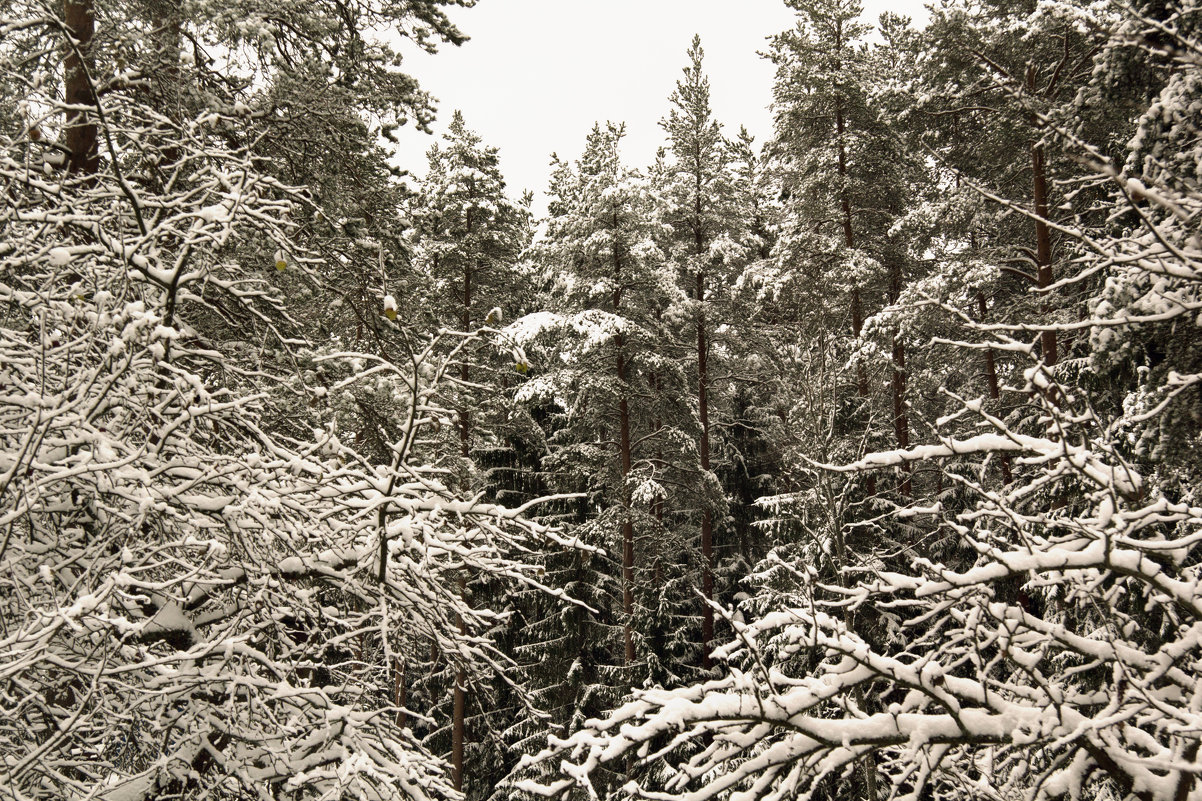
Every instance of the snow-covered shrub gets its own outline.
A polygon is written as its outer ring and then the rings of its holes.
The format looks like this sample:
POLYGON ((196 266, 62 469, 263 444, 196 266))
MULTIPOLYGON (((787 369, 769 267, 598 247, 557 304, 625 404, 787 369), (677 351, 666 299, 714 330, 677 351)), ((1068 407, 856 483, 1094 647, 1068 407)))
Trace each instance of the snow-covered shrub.
MULTIPOLYGON (((443 761, 423 748, 411 729, 425 711, 406 708, 406 661, 435 652, 469 681, 505 662, 485 636, 502 615, 472 606, 460 590, 465 574, 538 585, 521 554, 554 533, 505 509, 450 491, 423 436, 452 413, 439 405, 448 369, 472 333, 442 336, 388 319, 372 352, 348 353, 335 339, 312 342, 290 312, 293 288, 339 297, 322 278, 325 265, 301 229, 312 195, 278 180, 254 146, 274 125, 272 109, 249 110, 254 81, 237 76, 238 37, 216 50, 232 59, 220 77, 197 62, 216 32, 198 4, 187 19, 176 4, 98 4, 102 26, 89 44, 77 13, 98 11, 91 3, 50 4, 14 3, 0 20, 0 349, 0 788, 14 799, 290 798, 341 797, 380 799, 458 797, 443 761), (87 103, 64 103, 60 78, 90 85, 87 103), (175 47, 172 63, 157 72, 147 60, 157 47, 175 47)), ((340 35, 332 22, 317 38, 340 35)))

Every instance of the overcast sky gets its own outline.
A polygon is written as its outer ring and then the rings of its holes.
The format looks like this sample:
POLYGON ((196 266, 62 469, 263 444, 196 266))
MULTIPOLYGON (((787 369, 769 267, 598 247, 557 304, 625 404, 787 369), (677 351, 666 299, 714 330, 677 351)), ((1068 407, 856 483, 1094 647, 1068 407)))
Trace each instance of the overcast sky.
MULTIPOLYGON (((766 48, 766 37, 793 26, 796 15, 779 0, 481 0, 474 9, 457 9, 452 18, 472 39, 460 48, 446 47, 438 55, 407 54, 405 68, 439 99, 439 118, 433 129, 439 137, 455 108, 463 111, 467 126, 500 150, 501 165, 513 197, 528 188, 536 193, 536 210, 541 214, 551 152, 572 160, 578 156, 593 122, 627 122, 623 159, 633 166, 648 166, 664 138, 658 123, 668 112, 668 99, 686 63, 686 52, 694 32, 701 35, 711 87, 711 105, 730 137, 744 124, 760 143, 771 133, 770 103, 773 72, 771 63, 756 54, 766 48)), ((435 139, 407 126, 399 131, 401 142, 394 162, 418 175, 425 173, 425 154, 435 139)), ((868 0, 864 17, 873 20, 886 8, 926 20, 920 1, 868 0)))

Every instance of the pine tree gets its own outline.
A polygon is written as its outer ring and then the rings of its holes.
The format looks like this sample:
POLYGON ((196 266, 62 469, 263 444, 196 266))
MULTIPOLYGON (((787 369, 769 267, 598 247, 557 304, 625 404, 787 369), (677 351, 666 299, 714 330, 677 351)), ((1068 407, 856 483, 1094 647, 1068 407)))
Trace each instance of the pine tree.
POLYGON ((635 663, 637 634, 634 628, 636 577, 635 523, 643 497, 658 490, 641 490, 637 485, 661 472, 652 459, 640 458, 640 450, 648 454, 662 431, 640 432, 653 410, 632 404, 632 398, 654 398, 666 390, 648 385, 653 372, 666 387, 674 383, 671 366, 656 356, 656 342, 670 284, 656 240, 658 215, 643 179, 620 164, 618 148, 624 129, 612 125, 593 128, 577 166, 561 165, 555 182, 546 238, 537 249, 536 258, 556 275, 557 313, 549 318, 535 318, 539 332, 552 327, 566 336, 553 347, 567 349, 562 357, 547 356, 548 372, 532 381, 523 392, 541 399, 549 392, 570 392, 574 398, 561 410, 556 435, 566 449, 560 457, 578 458, 570 452, 593 439, 611 442, 613 450, 585 448, 578 455, 594 461, 601 482, 595 487, 609 509, 604 517, 618 525, 622 572, 623 661, 628 665, 635 663))
MULTIPOLYGON (((521 277, 517 272, 521 253, 531 239, 529 206, 515 203, 506 196, 496 148, 483 146, 479 136, 467 129, 461 112, 455 112, 445 137, 445 146, 435 145, 428 154, 429 171, 409 205, 414 227, 411 240, 415 251, 415 265, 436 320, 466 333, 481 325, 499 324, 507 304, 512 312, 524 294, 521 277)), ((477 490, 477 481, 467 477, 472 470, 473 444, 495 440, 497 432, 489 431, 489 404, 482 403, 483 393, 473 390, 473 378, 478 385, 482 376, 473 376, 472 361, 485 360, 485 367, 493 367, 487 354, 462 353, 459 357, 457 406, 459 451, 465 489, 477 490)), ((455 789, 463 790, 467 706, 466 675, 461 669, 453 679, 451 725, 451 759, 455 789)), ((498 444, 494 441, 489 449, 495 454, 498 444)), ((511 361, 501 369, 513 369, 511 361)), ((460 578, 466 587, 469 576, 460 578)))
MULTIPOLYGON (((978 247, 997 251, 1008 276, 1019 277, 1021 290, 1036 290, 1042 314, 1057 313, 1048 291, 1055 280, 1055 263, 1068 255, 1056 245, 1052 224, 1071 217, 1072 205, 1056 184, 1069 181, 1077 170, 1070 159, 1059 159, 1056 137, 1047 135, 1058 125, 1075 115, 1074 100, 1090 78, 1093 57, 1098 51, 1100 31, 1078 24, 1069 8, 1038 9, 1031 2, 970 1, 939 8, 925 32, 925 51, 920 65, 927 87, 920 108, 929 115, 930 140, 947 164, 968 180, 1004 198, 1024 198, 1030 220, 1012 214, 1002 220, 1002 229, 978 229, 978 247)), ((1040 333, 1040 348, 1047 365, 1055 365, 1063 356, 1054 332, 1040 333)), ((1089 193, 1077 195, 1084 207, 1089 193)))
MULTIPOLYGON (((787 235, 779 241, 777 258, 791 269, 810 261, 823 288, 833 279, 845 287, 851 336, 861 341, 868 304, 890 299, 889 286, 899 284, 902 255, 886 233, 903 211, 902 196, 907 158, 884 123, 871 95, 877 65, 862 41, 870 28, 860 21, 861 7, 855 0, 822 0, 789 4, 799 12, 799 26, 774 38, 770 55, 778 66, 774 102, 778 134, 773 144, 788 205, 787 235)), ((856 354, 855 390, 861 407, 857 414, 866 426, 876 402, 866 353, 856 354)), ((893 419, 897 440, 909 438, 899 386, 895 382, 893 419)), ((875 495, 875 480, 867 479, 867 496, 875 495)), ((908 493, 909 478, 903 474, 900 485, 903 494, 908 493)), ((815 304, 818 314, 826 299, 815 304)))
MULTIPOLYGON (((530 294, 529 280, 520 273, 521 255, 532 234, 529 207, 508 199, 496 149, 484 146, 479 136, 467 129, 461 113, 456 111, 445 137, 446 144, 430 149, 428 174, 410 204, 416 267, 422 277, 427 308, 433 310, 438 323, 469 331, 475 326, 499 324, 505 315, 518 316, 525 311, 522 299, 530 294)), ((466 356, 460 363, 459 378, 463 386, 458 425, 461 457, 469 461, 473 448, 471 410, 479 407, 482 399, 468 388, 472 373, 466 356)), ((504 367, 512 372, 514 366, 511 362, 504 367)))
POLYGON ((715 598, 714 507, 721 509, 721 492, 711 470, 711 341, 716 307, 721 309, 724 290, 729 283, 730 262, 743 255, 734 235, 730 197, 732 190, 729 149, 710 107, 709 81, 703 70, 704 53, 699 36, 694 36, 688 54, 689 62, 670 99, 672 108, 661 124, 667 134, 672 160, 666 167, 663 179, 667 202, 666 219, 672 230, 671 253, 686 293, 690 296, 695 345, 699 464, 702 482, 700 527, 702 619, 701 646, 703 667, 709 668, 709 653, 714 637, 713 605, 715 598))

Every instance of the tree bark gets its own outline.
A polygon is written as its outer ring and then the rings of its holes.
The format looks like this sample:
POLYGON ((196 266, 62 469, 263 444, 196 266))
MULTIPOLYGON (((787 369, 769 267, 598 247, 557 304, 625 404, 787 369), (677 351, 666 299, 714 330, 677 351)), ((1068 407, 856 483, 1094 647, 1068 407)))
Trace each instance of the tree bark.
MULTIPOLYGON (((452 778, 456 791, 462 791, 464 751, 466 729, 465 714, 466 708, 465 671, 461 668, 457 671, 453 695, 452 747, 452 778)), ((461 317, 462 330, 465 334, 471 327, 472 275, 470 264, 465 262, 463 269, 463 287, 461 317)), ((463 403, 459 411, 461 456, 464 460, 465 472, 470 453, 470 414, 468 403, 463 403)), ((470 369, 465 354, 460 366, 460 376, 463 392, 467 393, 467 383, 470 377, 470 369)), ((461 597, 466 604, 466 580, 461 576, 459 583, 461 597)), ((466 219, 467 234, 471 235, 473 222, 470 207, 466 219)), ((460 634, 466 634, 466 623, 461 616, 459 620, 460 634)))
POLYGON ((458 791, 462 791, 463 769, 464 765, 465 721, 466 694, 464 689, 465 675, 461 668, 457 673, 453 701, 452 754, 452 776, 454 788, 458 791))
POLYGON ((97 123, 88 109, 96 107, 96 99, 90 77, 94 70, 94 60, 91 53, 91 45, 95 29, 95 17, 93 0, 64 0, 64 22, 73 42, 67 44, 67 51, 64 63, 64 101, 72 108, 67 111, 63 143, 69 152, 67 162, 69 174, 85 176, 94 174, 99 167, 97 123))
MULTIPOLYGON (((470 329, 471 321, 472 287, 472 273, 470 260, 466 260, 463 266, 463 284, 461 314, 461 330, 466 334, 470 329)), ((461 455, 465 461, 470 457, 470 412, 466 402, 461 404, 459 411, 461 455)), ((466 393, 470 372, 465 358, 460 365, 460 378, 463 385, 461 392, 466 393)), ((470 240, 473 231, 473 221, 472 208, 469 204, 465 220, 465 239, 470 240)), ((470 185, 470 192, 473 199, 475 198, 475 186, 474 181, 470 185)))
MULTIPOLYGON (((666 507, 666 497, 662 494, 655 499, 653 506, 656 522, 662 526, 666 507)), ((655 394, 655 404, 658 409, 663 390, 662 380, 658 372, 653 372, 651 376, 652 383, 655 394)), ((656 465, 664 465, 664 456, 661 437, 657 437, 656 465)), ((663 418, 657 414, 653 424, 653 429, 658 432, 663 428, 663 418)))
MULTIPOLYGON (((693 232, 695 256, 698 260, 695 282, 695 293, 697 304, 696 340, 698 371, 697 376, 698 413, 701 430, 699 446, 700 468, 702 473, 703 487, 707 486, 710 469, 710 439, 708 401, 708 350, 705 308, 705 276, 701 261, 705 256, 705 234, 703 216, 703 182, 702 167, 699 153, 694 165, 693 232)), ((714 565, 712 511, 707 497, 703 496, 701 528, 702 570, 702 667, 708 670, 711 666, 710 652, 714 631, 714 624, 712 604, 714 597, 714 565)))
MULTIPOLYGON (((143 0, 142 4, 149 26, 149 51, 144 65, 138 65, 145 78, 143 93, 146 101, 176 124, 182 123, 183 74, 180 65, 183 37, 183 13, 177 0, 143 0)), ((156 171, 164 184, 170 180, 173 169, 179 164, 182 153, 176 133, 169 129, 158 131, 158 138, 168 142, 161 149, 156 171)))
POLYGON ((408 691, 404 660, 399 655, 393 659, 393 703, 398 709, 396 720, 397 726, 402 729, 406 728, 408 724, 408 719, 406 710, 408 701, 408 691))

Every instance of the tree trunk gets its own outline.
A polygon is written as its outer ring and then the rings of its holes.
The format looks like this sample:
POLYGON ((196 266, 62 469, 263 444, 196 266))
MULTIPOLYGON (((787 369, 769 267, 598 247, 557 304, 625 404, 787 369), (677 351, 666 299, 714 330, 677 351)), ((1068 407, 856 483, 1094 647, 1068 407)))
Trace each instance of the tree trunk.
MULTIPOLYGON (((653 505, 656 521, 662 528, 666 506, 666 497, 662 494, 656 498, 653 505)), ((663 390, 662 381, 658 372, 653 372, 651 378, 655 394, 655 404, 658 409, 663 390)), ((656 464, 661 466, 665 463, 662 443, 662 438, 657 436, 656 464)), ((663 418, 657 414, 652 427, 658 433, 663 427, 663 418)))
MULTIPOLYGON (((632 452, 626 363, 623 336, 620 332, 615 335, 616 359, 616 370, 619 387, 619 451, 621 470, 621 492, 624 514, 622 529, 622 568, 625 664, 633 664, 635 657, 633 634, 634 533, 630 493, 627 481, 632 468, 632 452)), ((615 316, 620 314, 622 295, 622 264, 616 243, 613 250, 614 284, 613 304, 615 316)), ((616 213, 613 220, 615 237, 620 225, 616 213)))
MULTIPOLYGON (((462 331, 467 332, 471 324, 471 269, 465 265, 463 272, 463 304, 461 316, 462 331)), ((470 455, 470 412, 465 402, 459 410, 461 455, 466 461, 470 455)), ((463 385, 463 392, 467 391, 466 387, 470 374, 469 366, 465 358, 461 363, 460 370, 460 378, 463 385)))
MULTIPOLYGON (((696 280, 696 289, 699 306, 697 329, 698 387, 699 419, 702 430, 699 446, 700 466, 706 487, 710 470, 710 443, 708 401, 708 348, 705 316, 702 305, 704 301, 704 275, 699 271, 696 280)), ((702 586, 703 604, 702 629, 702 667, 708 670, 711 666, 710 653, 714 630, 713 610, 711 604, 714 597, 714 566, 712 512, 707 498, 703 498, 701 529, 701 541, 703 564, 702 586)))
MULTIPOLYGON (((995 355, 991 348, 986 348, 984 357, 987 382, 991 399, 996 401, 1000 399, 1000 385, 996 369, 995 355)), ((1009 485, 1012 481, 1010 458, 1004 453, 1001 457, 1001 468, 1004 485, 1009 485)), ((976 296, 979 316, 983 323, 987 315, 987 309, 986 300, 983 292, 978 290, 976 296)))
MULTIPOLYGON (((898 449, 907 449, 910 443, 908 421, 905 404, 906 386, 906 371, 904 343, 896 330, 892 337, 892 355, 893 367, 891 384, 894 425, 898 449)), ((900 297, 901 287, 901 269, 899 264, 893 263, 890 267, 890 304, 896 303, 900 297)), ((910 462, 905 462, 902 466, 903 475, 900 487, 901 495, 908 499, 912 497, 912 475, 910 462)))
POLYGON ((465 677, 464 671, 460 669, 457 673, 453 701, 452 754, 452 774, 453 784, 456 791, 462 791, 462 785, 464 761, 465 725, 465 717, 466 695, 464 687, 465 677))
POLYGON ((176 0, 158 0, 151 4, 151 21, 153 34, 154 60, 153 65, 160 88, 158 99, 163 106, 159 109, 175 121, 179 121, 182 80, 180 65, 183 17, 180 5, 176 0))
MULTIPOLYGON (((842 220, 845 243, 849 251, 855 248, 854 231, 850 200, 846 187, 846 181, 848 172, 846 163, 845 128, 841 99, 837 98, 835 112, 838 155, 838 171, 841 183, 841 200, 842 220)), ((872 752, 865 757, 863 764, 867 801, 876 801, 876 753, 872 752)), ((863 320, 862 298, 858 284, 853 290, 851 307, 853 332, 857 339, 861 336, 863 320)), ((857 363, 857 392, 867 405, 869 396, 866 369, 862 363, 857 363)), ((869 497, 876 495, 876 480, 870 473, 866 478, 866 490, 869 497)), ((842 28, 840 24, 836 32, 837 48, 842 48, 842 28)), ((845 563, 846 559, 841 557, 840 561, 845 563)), ((841 66, 837 62, 836 69, 841 66)))
POLYGON ((398 655, 393 661, 393 703, 398 709, 396 720, 397 726, 402 729, 407 728, 408 720, 406 709, 408 700, 407 683, 404 660, 398 655))
MULTIPOLYGON (((1049 216, 1048 183, 1044 150, 1037 140, 1031 145, 1031 155, 1034 211, 1037 216, 1035 223, 1036 240, 1037 286, 1042 290, 1046 290, 1053 282, 1051 255, 1050 229, 1047 223, 1049 216)), ((1044 363, 1050 367, 1055 365, 1058 361, 1056 332, 1049 330, 1041 332, 1041 350, 1044 363)), ((1028 67, 1026 76, 1028 91, 1035 92, 1035 71, 1033 65, 1028 67)), ((1051 310, 1050 304, 1045 301, 1042 307, 1045 322, 1048 321, 1051 310)), ((1037 124, 1033 117, 1031 125, 1037 124)))
POLYGON ((622 562, 625 660, 626 665, 633 664, 635 657, 632 624, 633 617, 634 537, 631 503, 627 482, 632 466, 629 407, 626 392, 627 379, 623 337, 620 333, 614 338, 617 350, 616 367, 620 390, 619 407, 619 441, 624 518, 622 529, 623 556, 622 562))
MULTIPOLYGON (((453 696, 452 743, 452 777, 454 788, 458 791, 462 790, 466 728, 465 714, 466 710, 466 672, 461 666, 456 673, 453 696)), ((466 580, 462 575, 458 581, 460 598, 466 603, 466 580)), ((466 623, 461 615, 459 621, 459 633, 466 636, 466 623)))
MULTIPOLYGON (((452 752, 453 782, 456 790, 461 791, 462 785, 465 728, 465 674, 461 667, 456 676, 453 697, 452 752)), ((464 407, 460 412, 460 427, 461 455, 466 461, 470 454, 469 440, 470 434, 469 413, 464 407)), ((464 331, 470 322, 470 272, 465 267, 464 276, 464 294, 465 302, 463 312, 464 331)), ((460 376, 465 385, 470 376, 468 363, 464 361, 461 365, 460 376)), ((459 623, 461 635, 467 633, 464 622, 461 616, 459 623)), ((464 581, 460 579, 461 598, 464 590, 464 581)))
MULTIPOLYGON (((183 95, 183 78, 180 64, 183 36, 183 15, 179 3, 174 0, 147 0, 146 11, 150 23, 152 52, 147 67, 151 87, 147 92, 147 98, 155 108, 177 124, 182 122, 183 114, 181 99, 183 95)), ((171 179, 171 173, 180 161, 182 154, 181 148, 175 144, 162 148, 161 157, 156 168, 164 184, 171 179)), ((174 132, 166 131, 168 141, 178 140, 174 132)))
MULTIPOLYGON (((841 103, 837 101, 835 116, 837 140, 838 173, 844 185, 841 191, 842 224, 846 248, 851 251, 855 246, 855 241, 850 199, 846 190, 847 167, 846 160, 846 150, 844 142, 845 126, 841 103)), ((853 289, 851 307, 853 334, 858 339, 862 333, 863 315, 860 289, 858 285, 853 289)), ((869 395, 866 369, 863 364, 857 362, 857 395, 866 401, 869 395)), ((870 474, 866 478, 866 489, 869 496, 876 495, 876 477, 870 474)))
MULTIPOLYGON (((694 186, 693 209, 693 235, 694 255, 697 260, 695 282, 695 295, 698 306, 696 328, 698 410, 700 427, 699 455, 703 486, 707 488, 710 469, 710 440, 708 402, 708 350, 705 307, 705 276, 702 264, 706 254, 703 197, 703 172, 699 153, 693 167, 694 186)), ((714 624, 712 604, 714 597, 714 565, 712 512, 708 497, 703 495, 702 500, 701 539, 702 559, 702 668, 709 669, 711 665, 710 654, 714 631, 714 624)))
POLYGON ((95 119, 87 109, 93 109, 97 103, 90 78, 94 71, 94 60, 90 51, 95 28, 95 20, 93 0, 64 0, 64 19, 67 30, 74 41, 67 44, 67 52, 64 64, 64 93, 66 105, 73 107, 67 113, 64 136, 64 143, 69 152, 67 163, 70 174, 87 176, 96 173, 99 163, 97 144, 98 131, 95 119))
MULTIPOLYGON (((457 671, 453 695, 452 747, 452 775, 454 787, 458 792, 462 790, 465 735, 466 681, 465 671, 461 668, 457 671)), ((467 332, 471 327, 472 275, 470 266, 465 264, 463 270, 463 287, 461 319, 463 333, 467 332)), ((467 462, 470 457, 470 412, 466 401, 459 411, 461 452, 466 477, 467 462)), ((466 394, 471 371, 465 354, 460 366, 460 379, 463 384, 462 391, 466 394)), ((461 597, 466 604, 466 580, 461 576, 459 583, 461 597)), ((459 622, 460 634, 466 634, 465 622, 461 616, 459 622)), ((472 228, 472 218, 469 210, 467 217, 467 228, 469 235, 472 228)))

